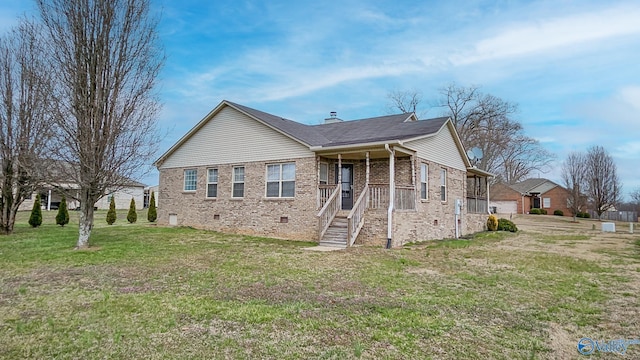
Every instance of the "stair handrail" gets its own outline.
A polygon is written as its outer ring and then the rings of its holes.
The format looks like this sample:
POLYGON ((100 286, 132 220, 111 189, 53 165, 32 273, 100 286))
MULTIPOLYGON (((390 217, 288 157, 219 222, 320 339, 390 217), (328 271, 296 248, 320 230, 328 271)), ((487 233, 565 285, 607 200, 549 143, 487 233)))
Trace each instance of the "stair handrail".
POLYGON ((347 217, 348 224, 347 241, 347 248, 353 245, 360 231, 364 224, 364 214, 368 205, 369 189, 368 183, 366 184, 358 198, 347 217))
POLYGON ((339 210, 340 204, 338 196, 341 192, 341 184, 338 184, 333 192, 326 202, 317 215, 320 221, 319 226, 320 231, 319 236, 319 241, 321 240, 329 227, 335 216, 339 210))

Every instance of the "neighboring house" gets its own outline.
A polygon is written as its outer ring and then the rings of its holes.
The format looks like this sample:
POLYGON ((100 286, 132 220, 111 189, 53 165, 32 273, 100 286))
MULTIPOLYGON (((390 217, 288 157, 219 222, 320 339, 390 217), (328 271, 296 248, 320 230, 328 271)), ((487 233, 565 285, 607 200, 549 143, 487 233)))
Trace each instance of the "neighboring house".
POLYGON ((556 210, 561 210, 565 216, 572 216, 571 210, 567 208, 569 193, 565 188, 547 179, 539 178, 533 178, 511 185, 502 183, 498 183, 491 186, 491 198, 490 205, 497 213, 526 214, 533 208, 545 209, 550 216, 556 210))
MULTIPOLYGON (((37 194, 39 194, 42 208, 44 210, 57 210, 62 198, 62 189, 69 194, 79 189, 78 185, 65 179, 69 177, 63 175, 69 171, 73 171, 74 166, 62 161, 51 161, 50 178, 47 185, 43 185, 21 204, 19 210, 31 210, 37 194)), ((144 201, 144 191, 145 185, 136 181, 129 179, 124 179, 121 184, 117 185, 104 196, 98 200, 94 206, 99 210, 108 209, 110 204, 111 197, 115 197, 116 209, 129 209, 131 198, 135 199, 137 209, 143 209, 144 201)), ((73 210, 80 207, 79 202, 67 196, 67 205, 68 209, 73 210)))
POLYGON ((486 188, 488 173, 472 167, 452 122, 446 117, 420 121, 411 113, 348 121, 339 120, 334 114, 321 125, 306 125, 227 101, 223 101, 154 163, 159 171, 158 224, 190 226, 226 232, 313 241, 328 245, 350 246, 355 243, 379 244, 398 246, 412 241, 447 238, 483 230, 488 209, 487 196, 467 201, 467 193, 478 194, 477 185, 486 188), (473 213, 466 204, 473 204, 473 213), (456 204, 461 205, 457 215, 456 204))
POLYGON ((117 190, 112 191, 98 200, 95 205, 99 210, 105 209, 109 209, 111 197, 114 197, 116 209, 129 209, 130 204, 132 197, 135 201, 136 209, 140 210, 144 208, 144 190, 146 185, 129 179, 125 184, 120 185, 117 190))

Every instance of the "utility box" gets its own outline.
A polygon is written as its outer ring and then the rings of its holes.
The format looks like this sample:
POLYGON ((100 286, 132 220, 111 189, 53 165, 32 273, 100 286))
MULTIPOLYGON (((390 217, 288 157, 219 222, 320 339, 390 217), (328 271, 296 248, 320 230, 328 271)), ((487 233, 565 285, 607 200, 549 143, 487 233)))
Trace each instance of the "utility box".
POLYGON ((609 222, 604 222, 606 223, 602 223, 602 232, 615 232, 615 223, 609 222))

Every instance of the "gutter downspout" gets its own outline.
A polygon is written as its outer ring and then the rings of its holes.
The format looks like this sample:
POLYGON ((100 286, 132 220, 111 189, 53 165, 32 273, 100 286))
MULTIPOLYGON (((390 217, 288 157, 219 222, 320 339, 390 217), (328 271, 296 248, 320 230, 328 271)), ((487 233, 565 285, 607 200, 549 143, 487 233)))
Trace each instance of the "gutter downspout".
POLYGON ((395 165, 394 150, 390 149, 389 144, 385 144, 385 148, 389 153, 389 196, 388 219, 387 241, 386 248, 389 249, 391 248, 392 240, 392 229, 393 214, 395 199, 395 165))

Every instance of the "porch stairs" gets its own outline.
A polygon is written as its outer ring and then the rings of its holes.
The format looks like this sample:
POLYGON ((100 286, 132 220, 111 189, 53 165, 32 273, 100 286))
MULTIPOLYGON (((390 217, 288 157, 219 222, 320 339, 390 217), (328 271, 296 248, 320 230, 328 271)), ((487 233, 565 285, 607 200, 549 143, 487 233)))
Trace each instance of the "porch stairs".
POLYGON ((336 215, 322 238, 319 243, 319 246, 324 246, 346 248, 347 246, 347 242, 348 222, 347 217, 350 211, 346 210, 340 210, 336 215))

